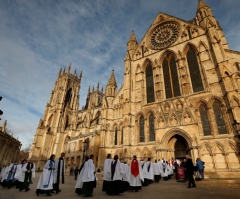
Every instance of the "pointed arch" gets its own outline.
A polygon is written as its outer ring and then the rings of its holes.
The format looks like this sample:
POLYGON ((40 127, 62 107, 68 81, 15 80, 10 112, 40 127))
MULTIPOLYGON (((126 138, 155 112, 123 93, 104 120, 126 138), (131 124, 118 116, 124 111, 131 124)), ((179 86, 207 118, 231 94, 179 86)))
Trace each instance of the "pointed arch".
POLYGON ((215 118, 215 119, 217 126, 219 135, 220 134, 225 134, 227 133, 226 126, 223 115, 221 108, 221 104, 217 101, 214 101, 213 106, 213 110, 215 118))
POLYGON ((163 144, 162 148, 166 148, 168 147, 168 143, 172 136, 173 137, 175 135, 179 135, 183 137, 186 141, 189 147, 191 147, 193 142, 193 141, 189 134, 185 131, 181 129, 177 128, 173 128, 173 129, 168 130, 164 135, 161 140, 162 146, 163 144))
POLYGON ((134 155, 139 156, 141 156, 141 150, 137 147, 134 152, 134 155))
POLYGON ((204 155, 206 152, 205 153, 203 149, 206 148, 208 152, 209 153, 206 153, 211 155, 213 153, 212 148, 210 144, 206 142, 205 142, 200 145, 201 151, 200 149, 201 155, 204 155))
POLYGON ((177 58, 177 56, 175 52, 167 50, 161 57, 160 59, 162 64, 163 76, 164 80, 165 94, 166 99, 176 97, 181 95, 180 87, 178 70, 176 62, 177 58))
POLYGON ((146 83, 146 89, 147 103, 155 102, 155 98, 154 85, 153 70, 153 64, 149 62, 148 63, 146 67, 145 73, 146 83))
POLYGON ((153 114, 151 113, 150 113, 148 121, 149 121, 149 141, 155 141, 155 123, 154 125, 155 121, 154 123, 155 118, 153 114))
POLYGON ((151 152, 147 147, 144 147, 143 151, 142 149, 142 155, 145 157, 150 157, 151 156, 151 152))
POLYGON ((224 153, 225 155, 224 145, 217 141, 212 144, 213 148, 212 146, 213 150, 214 154, 218 148, 221 152, 222 153, 224 153))
POLYGON ((211 135, 211 130, 209 122, 208 113, 208 107, 207 109, 206 104, 202 103, 199 106, 199 111, 202 125, 203 135, 206 136, 211 135))
POLYGON ((192 85, 193 92, 197 92, 205 90, 204 89, 202 78, 200 70, 200 67, 198 59, 196 52, 196 49, 195 49, 190 46, 189 46, 187 51, 186 54, 187 62, 190 76, 192 85))

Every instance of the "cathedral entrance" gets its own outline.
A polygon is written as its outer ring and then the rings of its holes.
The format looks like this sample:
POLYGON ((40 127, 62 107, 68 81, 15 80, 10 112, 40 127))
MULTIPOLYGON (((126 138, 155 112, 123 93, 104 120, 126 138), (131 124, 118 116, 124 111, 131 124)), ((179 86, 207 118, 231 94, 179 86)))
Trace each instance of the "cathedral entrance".
POLYGON ((173 153, 175 159, 184 159, 186 154, 188 154, 189 150, 189 147, 187 142, 184 137, 180 136, 182 135, 175 134, 169 141, 169 146, 172 150, 173 148, 174 153, 174 155, 173 153))

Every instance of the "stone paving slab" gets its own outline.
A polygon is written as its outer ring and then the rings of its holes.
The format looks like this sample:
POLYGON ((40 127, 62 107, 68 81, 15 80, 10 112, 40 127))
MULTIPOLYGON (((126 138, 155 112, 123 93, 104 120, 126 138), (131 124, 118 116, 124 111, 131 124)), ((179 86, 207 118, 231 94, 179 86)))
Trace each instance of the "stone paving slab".
MULTIPOLYGON (((102 185, 102 179, 101 174, 98 174, 98 178, 97 187, 93 193, 92 199, 118 199, 122 198, 141 199, 156 199, 160 198, 169 199, 176 199, 174 198, 183 199, 230 199, 239 199, 239 187, 224 187, 212 186, 200 185, 196 181, 197 188, 186 189, 187 184, 177 182, 173 179, 166 181, 162 181, 162 180, 158 183, 154 183, 147 187, 143 187, 139 192, 133 192, 129 191, 119 195, 120 196, 109 196, 101 191, 102 185)), ((37 183, 40 175, 41 174, 37 173, 36 178, 33 179, 33 184, 30 185, 30 192, 20 192, 14 188, 10 189, 4 189, 0 188, 0 199, 34 199, 49 198, 49 196, 42 195, 36 196, 35 192, 37 183)), ((58 194, 52 194, 51 199, 80 199, 85 197, 75 194, 75 181, 73 176, 67 175, 65 178, 66 184, 60 184, 60 188, 63 191, 58 194)))

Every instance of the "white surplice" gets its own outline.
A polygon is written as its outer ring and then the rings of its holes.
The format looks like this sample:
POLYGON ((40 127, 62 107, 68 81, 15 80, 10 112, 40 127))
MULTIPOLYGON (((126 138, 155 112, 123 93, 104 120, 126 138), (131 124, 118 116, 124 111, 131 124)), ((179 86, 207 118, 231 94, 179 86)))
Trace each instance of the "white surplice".
POLYGON ((78 176, 77 181, 75 187, 76 188, 82 188, 83 184, 83 176, 85 168, 86 168, 85 165, 86 162, 84 162, 84 164, 81 170, 79 175, 78 176))
MULTIPOLYGON (((40 177, 37 185, 37 189, 45 190, 49 190, 53 189, 54 178, 53 173, 54 170, 49 170, 50 166, 50 160, 48 160, 44 166, 43 171, 40 177)), ((53 163, 52 168, 53 166, 54 168, 55 164, 56 163, 52 162, 53 163)))
POLYGON ((111 181, 111 176, 109 172, 108 173, 110 166, 111 168, 111 164, 112 160, 110 159, 106 159, 104 163, 103 172, 104 172, 103 175, 103 180, 107 181, 111 181))
POLYGON ((90 159, 84 164, 85 169, 84 169, 82 182, 86 182, 95 181, 95 178, 97 181, 97 178, 95 174, 95 164, 94 166, 93 161, 94 160, 90 159))
POLYGON ((140 160, 139 162, 138 160, 139 174, 135 177, 131 172, 131 164, 134 163, 132 162, 137 160, 132 160, 131 162, 129 172, 130 170, 129 175, 130 173, 130 186, 136 187, 137 186, 142 186, 142 182, 141 181, 145 182, 144 181, 144 177, 142 168, 140 160))
MULTIPOLYGON (((114 159, 111 163, 112 166, 113 163, 114 165, 115 161, 117 161, 115 168, 115 170, 112 181, 121 180, 122 180, 122 174, 124 174, 124 172, 121 166, 121 162, 120 164, 119 160, 115 160, 114 159)), ((110 175, 111 177, 111 165, 110 167, 108 168, 108 172, 110 175)))
POLYGON ((124 181, 130 182, 130 169, 128 165, 124 163, 121 163, 122 168, 124 172, 125 173, 120 174, 122 175, 123 182, 124 181))

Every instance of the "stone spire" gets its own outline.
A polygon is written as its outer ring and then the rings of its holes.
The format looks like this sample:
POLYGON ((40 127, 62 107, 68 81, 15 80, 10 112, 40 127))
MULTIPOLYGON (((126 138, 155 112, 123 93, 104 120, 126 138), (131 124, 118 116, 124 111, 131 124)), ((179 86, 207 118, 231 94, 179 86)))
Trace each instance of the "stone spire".
POLYGON ((97 86, 98 87, 96 88, 98 92, 99 90, 99 82, 98 82, 97 86))
POLYGON ((79 78, 81 82, 82 76, 82 72, 81 70, 79 77, 79 78))
POLYGON ((201 0, 198 0, 198 6, 197 10, 199 10, 204 7, 209 7, 206 3, 201 0))
POLYGON ((132 30, 132 32, 128 41, 128 42, 133 41, 137 42, 137 40, 134 33, 134 30, 132 30))
POLYGON ((68 73, 72 72, 71 71, 71 62, 68 67, 68 73))
POLYGON ((112 73, 107 84, 107 86, 116 86, 117 88, 116 78, 115 80, 114 70, 112 70, 112 73))

